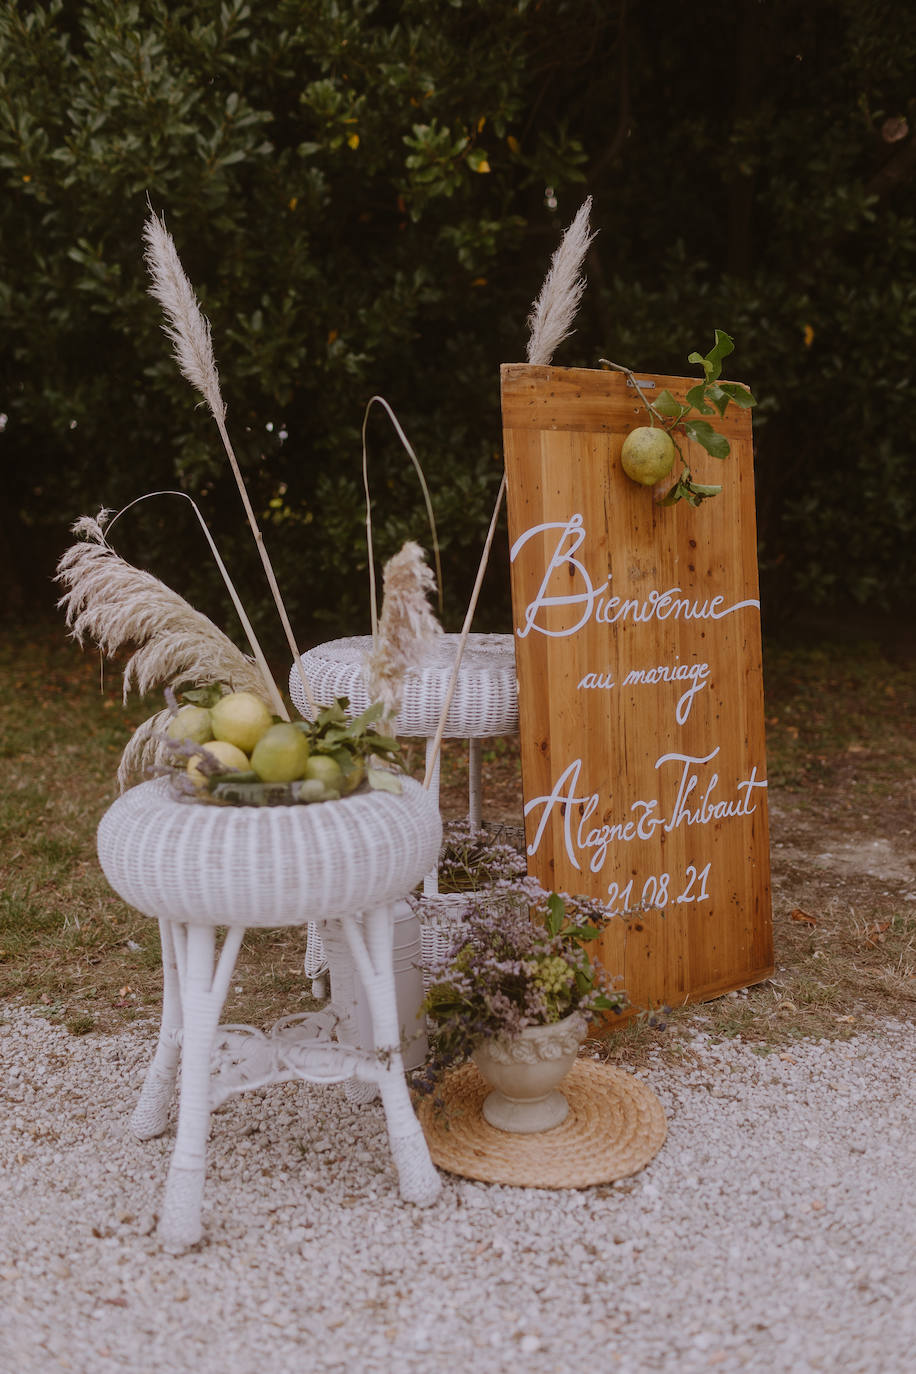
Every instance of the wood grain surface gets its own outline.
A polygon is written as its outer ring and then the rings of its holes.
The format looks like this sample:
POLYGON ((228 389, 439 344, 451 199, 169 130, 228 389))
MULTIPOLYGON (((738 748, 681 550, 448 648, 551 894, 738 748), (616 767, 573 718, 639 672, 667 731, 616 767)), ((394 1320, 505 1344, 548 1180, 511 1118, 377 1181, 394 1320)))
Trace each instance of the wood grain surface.
MULTIPOLYGON (((510 365, 502 368, 502 404, 529 871, 549 889, 598 897, 613 916, 600 942, 600 958, 626 989, 635 1008, 671 1006, 745 986, 773 973, 766 778, 751 426, 749 413, 733 406, 712 424, 731 442, 731 455, 722 462, 682 439, 696 480, 723 484, 723 492, 699 506, 658 507, 656 492, 631 482, 619 464, 625 435, 649 417, 623 373, 510 365)), ((696 379, 644 375, 654 395, 665 386, 680 400, 696 379)))

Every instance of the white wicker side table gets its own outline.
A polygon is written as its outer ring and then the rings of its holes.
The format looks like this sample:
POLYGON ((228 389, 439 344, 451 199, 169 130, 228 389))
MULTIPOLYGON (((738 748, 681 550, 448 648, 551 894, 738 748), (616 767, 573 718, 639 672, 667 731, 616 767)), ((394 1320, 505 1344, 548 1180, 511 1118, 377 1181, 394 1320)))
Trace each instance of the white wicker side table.
POLYGON ((287 807, 225 807, 179 802, 165 779, 140 784, 120 797, 104 815, 98 829, 98 854, 107 880, 127 903, 160 922, 164 975, 163 1008, 159 1042, 130 1125, 142 1140, 165 1131, 180 1056, 181 1080, 177 1133, 159 1226, 163 1242, 180 1250, 199 1240, 210 1110, 235 1091, 296 1078, 325 1083, 358 1079, 379 1087, 402 1198, 422 1206, 434 1202, 441 1186, 412 1107, 404 1074, 392 963, 393 909, 435 863, 441 842, 441 822, 435 799, 412 779, 405 779, 403 794, 361 792, 339 802, 287 807), (333 1003, 319 1012, 286 1018, 265 1035, 251 1027, 219 1026, 220 1013, 246 928, 302 925, 311 920, 345 946, 365 988, 375 1045, 361 1047, 333 1003), (219 951, 216 932, 227 929, 219 951))
MULTIPOLYGON (((472 829, 480 825, 481 796, 479 740, 486 737, 516 733, 519 727, 517 684, 513 635, 509 634, 469 634, 444 728, 444 737, 469 740, 469 810, 472 829)), ((421 666, 409 668, 404 677, 401 710, 393 725, 397 737, 425 738, 428 751, 436 734, 449 687, 460 640, 457 634, 444 634, 433 644, 421 666)), ((303 653, 303 666, 315 699, 326 704, 343 695, 349 699, 351 713, 358 716, 370 706, 365 679, 365 661, 372 648, 371 635, 331 640, 303 653)), ((294 663, 290 676, 290 696, 303 717, 311 716, 298 668, 294 663)), ((432 787, 438 789, 438 763, 432 787)))
MULTIPOLYGON (((519 726, 514 640, 512 634, 471 634, 467 638, 442 736, 469 740, 469 819, 472 830, 481 823, 481 738, 515 733, 519 726)), ((398 737, 425 738, 428 762, 450 684, 460 639, 458 634, 445 634, 433 644, 421 666, 409 668, 404 677, 401 709, 393 728, 398 737)), ((365 677, 365 661, 372 648, 372 636, 358 636, 325 642, 302 654, 303 668, 316 701, 326 704, 339 697, 348 697, 352 715, 359 715, 370 706, 365 677)), ((309 924, 305 974, 318 982, 326 967, 324 947, 315 925, 309 924)), ((292 701, 304 718, 311 715, 297 665, 291 668, 289 685, 292 701)), ((435 864, 424 879, 425 896, 436 896, 438 888, 435 864)), ((439 758, 434 763, 430 792, 439 804, 439 758)))

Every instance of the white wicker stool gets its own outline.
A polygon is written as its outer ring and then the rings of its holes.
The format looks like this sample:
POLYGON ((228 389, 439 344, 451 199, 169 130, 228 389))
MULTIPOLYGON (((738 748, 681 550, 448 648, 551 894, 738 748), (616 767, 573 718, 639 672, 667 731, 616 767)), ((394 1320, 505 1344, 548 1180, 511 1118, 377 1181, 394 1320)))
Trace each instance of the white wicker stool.
MULTIPOLYGON (((467 639, 444 729, 444 737, 469 740, 469 818, 472 829, 479 828, 481 818, 481 738, 515 733, 519 727, 514 640, 511 634, 470 634, 467 639)), ((393 725, 398 737, 425 738, 429 758, 447 695, 461 636, 448 633, 435 642, 421 666, 409 669, 404 678, 401 710, 393 725)), ((370 706, 365 677, 365 664, 372 647, 371 635, 327 641, 304 653, 301 661, 314 698, 324 706, 339 697, 348 697, 351 715, 359 715, 370 706)), ((309 925, 305 972, 315 981, 321 977, 327 963, 318 931, 309 925)), ((290 696, 303 717, 311 716, 298 668, 294 663, 290 675, 290 696)), ((434 866, 423 883, 426 895, 435 895, 439 890, 434 866)), ((434 765, 430 790, 439 805, 439 758, 434 765)))
POLYGON ((159 1226, 163 1242, 178 1250, 199 1240, 210 1110, 235 1091, 296 1078, 325 1083, 356 1079, 379 1086, 402 1198, 423 1206, 435 1201, 441 1186, 412 1108, 404 1074, 392 959, 393 910, 436 861, 441 842, 441 823, 435 799, 412 779, 404 779, 404 793, 362 792, 338 802, 286 807, 231 807, 179 802, 164 778, 131 788, 104 815, 98 829, 98 854, 107 880, 127 903, 160 922, 164 975, 163 1008, 159 1042, 130 1124, 142 1140, 165 1131, 180 1056, 182 1069, 177 1133, 159 1226), (217 1024, 245 928, 301 925, 311 920, 346 947, 368 1001, 374 1045, 361 1045, 348 1011, 329 1005, 320 1012, 287 1018, 265 1035, 251 1028, 217 1024), (216 950, 216 927, 227 928, 221 950, 216 950))

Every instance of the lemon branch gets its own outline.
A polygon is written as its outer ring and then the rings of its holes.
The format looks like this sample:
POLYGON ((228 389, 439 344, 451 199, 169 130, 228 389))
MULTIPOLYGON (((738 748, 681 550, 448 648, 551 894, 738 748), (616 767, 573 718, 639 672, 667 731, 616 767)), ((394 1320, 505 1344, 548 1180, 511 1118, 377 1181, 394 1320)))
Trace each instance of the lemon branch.
POLYGON ((682 480, 692 484, 692 474, 677 435, 685 433, 682 426, 677 430, 676 423, 672 418, 663 416, 650 401, 645 393, 644 386, 640 384, 635 374, 631 369, 607 359, 599 358, 599 364, 606 369, 619 371, 625 374, 648 412, 652 426, 662 428, 671 438, 684 470, 679 481, 658 504, 674 504, 668 499, 682 480))
POLYGON ((599 364, 606 369, 619 371, 625 374, 636 391, 639 398, 649 412, 653 426, 657 423, 663 428, 667 428, 667 422, 651 403, 645 394, 644 389, 637 379, 635 374, 631 369, 607 359, 599 358, 599 364))
POLYGON ((652 427, 660 426, 671 440, 681 460, 683 470, 674 484, 660 501, 660 505, 672 505, 683 498, 694 506, 721 492, 721 486, 696 483, 678 439, 683 436, 705 448, 710 455, 723 460, 730 454, 729 440, 704 418, 694 418, 693 411, 701 417, 717 413, 721 418, 731 401, 745 409, 757 403, 749 388, 741 383, 720 381, 723 359, 734 351, 734 341, 728 334, 716 329, 714 347, 704 356, 694 351, 687 356, 690 363, 701 364, 704 377, 688 390, 684 401, 679 401, 665 388, 652 404, 631 369, 603 358, 598 360, 603 367, 623 372, 627 376, 649 413, 652 427))

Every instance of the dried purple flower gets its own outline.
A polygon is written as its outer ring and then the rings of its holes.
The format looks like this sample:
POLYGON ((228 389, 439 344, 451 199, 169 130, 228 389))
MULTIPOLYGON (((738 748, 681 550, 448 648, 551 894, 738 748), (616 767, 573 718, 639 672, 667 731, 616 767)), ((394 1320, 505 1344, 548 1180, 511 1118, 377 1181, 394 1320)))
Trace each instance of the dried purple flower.
POLYGON ((625 994, 614 990, 601 965, 593 964, 584 946, 608 920, 601 906, 591 901, 547 893, 536 880, 527 876, 496 880, 486 891, 475 892, 446 952, 424 963, 431 980, 425 1003, 426 1012, 435 1025, 432 1058, 416 1086, 426 1092, 445 1068, 467 1059, 484 1039, 516 1037, 524 1027, 555 1023, 576 1010, 590 1017, 600 1010, 621 1011, 626 1004, 625 994))

